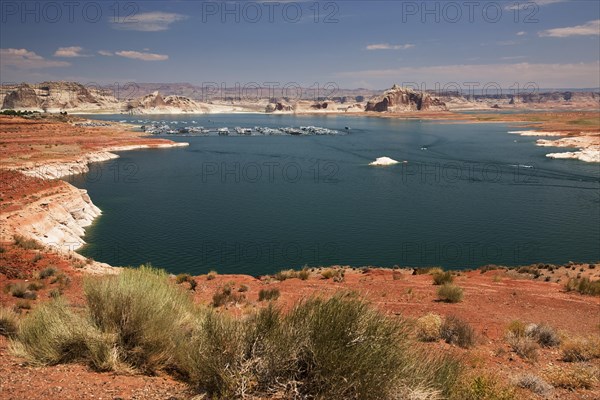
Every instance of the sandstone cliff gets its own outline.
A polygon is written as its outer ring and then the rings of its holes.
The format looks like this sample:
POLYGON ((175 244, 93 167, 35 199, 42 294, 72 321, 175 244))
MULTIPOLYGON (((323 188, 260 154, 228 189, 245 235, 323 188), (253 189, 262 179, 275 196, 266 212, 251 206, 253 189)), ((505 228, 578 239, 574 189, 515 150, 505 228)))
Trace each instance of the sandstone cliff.
POLYGON ((434 111, 447 111, 445 103, 425 92, 416 91, 409 88, 405 88, 395 85, 381 96, 378 96, 370 100, 366 106, 366 111, 383 112, 396 112, 419 111, 431 110, 434 111))
POLYGON ((46 82, 36 85, 22 84, 14 86, 2 87, 2 109, 8 109, 23 110, 56 112, 63 111, 87 111, 91 112, 117 110, 121 110, 122 104, 108 91, 93 87, 86 87, 78 83, 70 82, 46 82))

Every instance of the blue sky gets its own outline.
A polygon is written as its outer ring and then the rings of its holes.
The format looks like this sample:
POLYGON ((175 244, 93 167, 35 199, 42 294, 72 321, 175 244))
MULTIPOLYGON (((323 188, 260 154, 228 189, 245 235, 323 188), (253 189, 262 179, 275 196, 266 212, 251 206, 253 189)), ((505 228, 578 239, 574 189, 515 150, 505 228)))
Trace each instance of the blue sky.
POLYGON ((583 0, 537 0, 535 4, 522 1, 519 7, 513 1, 501 2, 479 1, 479 6, 467 1, 446 2, 394 1, 271 2, 148 1, 140 2, 75 2, 69 7, 66 2, 2 1, 0 10, 0 68, 2 82, 58 80, 76 80, 83 83, 170 82, 245 84, 252 82, 298 83, 304 86, 333 82, 344 88, 386 88, 395 83, 415 83, 431 89, 456 83, 462 87, 497 83, 503 87, 533 83, 542 88, 600 87, 600 2, 583 0))

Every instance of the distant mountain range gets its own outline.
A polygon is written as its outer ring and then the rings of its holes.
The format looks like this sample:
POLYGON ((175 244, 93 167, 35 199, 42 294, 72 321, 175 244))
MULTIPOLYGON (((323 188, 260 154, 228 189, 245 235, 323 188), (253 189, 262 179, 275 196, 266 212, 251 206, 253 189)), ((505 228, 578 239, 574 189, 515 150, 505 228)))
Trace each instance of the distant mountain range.
POLYGON ((55 112, 62 111, 82 113, 121 113, 144 114, 258 112, 289 113, 397 112, 463 110, 479 110, 505 108, 510 109, 600 109, 600 90, 559 91, 488 94, 478 93, 468 96, 459 92, 438 93, 433 91, 421 91, 394 85, 391 89, 384 91, 365 89, 340 89, 330 85, 323 88, 303 88, 291 85, 285 90, 279 87, 261 87, 254 85, 243 87, 226 87, 213 84, 198 86, 186 83, 140 83, 108 86, 84 85, 74 82, 45 82, 38 84, 0 85, 0 103, 2 109, 33 110, 55 112))

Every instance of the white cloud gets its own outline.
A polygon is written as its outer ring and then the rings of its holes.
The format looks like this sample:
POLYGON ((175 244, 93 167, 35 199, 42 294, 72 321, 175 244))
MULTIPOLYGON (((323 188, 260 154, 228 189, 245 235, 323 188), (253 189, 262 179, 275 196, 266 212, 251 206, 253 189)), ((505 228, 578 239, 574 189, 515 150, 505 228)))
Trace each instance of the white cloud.
POLYGON ((512 4, 506 6, 505 9, 510 10, 514 10, 519 9, 533 11, 532 4, 530 3, 536 3, 539 7, 547 5, 566 2, 571 0, 529 0, 531 1, 516 2, 512 2, 512 4))
POLYGON ((0 49, 0 64, 2 67, 9 66, 25 69, 36 69, 56 67, 65 67, 70 65, 70 63, 63 61, 48 60, 32 51, 24 49, 5 48, 7 49, 0 49))
POLYGON ((600 87, 600 77, 598 73, 600 62, 590 62, 588 63, 551 64, 517 63, 481 64, 452 65, 413 67, 404 67, 393 69, 356 71, 339 73, 335 75, 344 78, 378 80, 385 85, 395 82, 425 82, 428 86, 433 87, 435 83, 440 83, 442 86, 451 82, 479 82, 481 86, 490 83, 497 83, 503 87, 509 87, 517 83, 522 87, 529 82, 534 82, 540 88, 547 87, 600 87))
POLYGON ((581 36, 600 35, 600 19, 598 20, 590 21, 582 25, 575 26, 571 27, 557 28, 547 30, 537 33, 541 37, 561 37, 559 38, 574 36, 581 36))
POLYGON ((517 32, 516 35, 518 36, 522 36, 527 35, 527 32, 523 31, 519 31, 521 32, 517 32))
POLYGON ((134 51, 118 51, 114 53, 119 56, 132 59, 136 59, 146 61, 163 61, 169 59, 168 55, 163 55, 159 54, 149 53, 134 51))
POLYGON ((103 50, 99 50, 97 53, 103 56, 113 56, 114 54, 112 52, 103 50))
POLYGON ((84 48, 77 46, 74 46, 70 47, 61 47, 56 50, 54 54, 55 57, 63 57, 67 58, 82 57, 86 57, 86 55, 81 54, 82 49, 84 48))
POLYGON ((167 30, 171 24, 180 21, 187 19, 188 17, 184 15, 174 13, 158 12, 148 12, 134 15, 130 17, 124 18, 121 20, 112 20, 112 27, 116 29, 150 32, 167 30))
POLYGON ((415 47, 413 44, 393 45, 386 43, 383 43, 379 44, 373 44, 366 46, 366 50, 402 50, 409 49, 415 47))

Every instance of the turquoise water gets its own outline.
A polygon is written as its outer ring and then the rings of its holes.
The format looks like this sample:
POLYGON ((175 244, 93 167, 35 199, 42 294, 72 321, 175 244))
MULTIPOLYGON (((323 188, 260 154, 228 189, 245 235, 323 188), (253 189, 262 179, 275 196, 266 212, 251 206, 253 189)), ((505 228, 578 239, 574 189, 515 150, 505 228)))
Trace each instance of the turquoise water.
MULTIPOLYGON (((506 134, 511 128, 501 124, 463 124, 336 116, 308 117, 239 114, 202 116, 151 116, 177 126, 184 121, 207 127, 278 127, 311 125, 341 130, 352 128, 346 136, 229 136, 191 137, 169 136, 172 140, 190 142, 190 147, 122 152, 119 159, 92 165, 91 173, 67 178, 76 186, 87 189, 94 203, 104 212, 86 232, 83 254, 114 265, 137 265, 148 262, 174 272, 205 273, 213 268, 222 273, 266 274, 285 268, 339 264, 358 266, 420 266, 439 265, 450 268, 465 268, 490 264, 517 265, 535 262, 600 261, 600 166, 572 160, 550 160, 544 155, 556 149, 534 146, 536 138, 506 134), (382 155, 408 162, 384 168, 367 165, 382 155)), ((94 118, 137 121, 146 117, 94 116, 94 118)))

